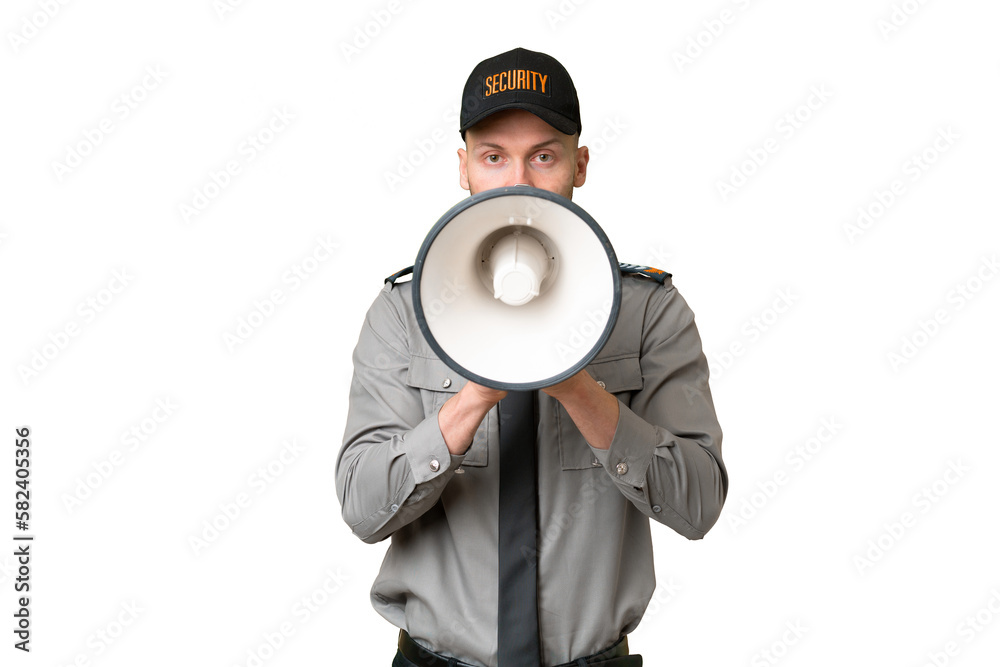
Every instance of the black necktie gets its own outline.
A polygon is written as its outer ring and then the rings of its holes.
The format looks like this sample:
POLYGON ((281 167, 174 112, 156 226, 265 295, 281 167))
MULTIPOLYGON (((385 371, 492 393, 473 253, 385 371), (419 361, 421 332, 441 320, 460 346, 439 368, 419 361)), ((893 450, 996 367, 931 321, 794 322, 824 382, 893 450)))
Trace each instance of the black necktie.
POLYGON ((499 493, 499 560, 498 667, 527 667, 540 665, 536 587, 537 564, 536 560, 537 508, 535 441, 535 391, 509 392, 499 403, 500 418, 499 493))

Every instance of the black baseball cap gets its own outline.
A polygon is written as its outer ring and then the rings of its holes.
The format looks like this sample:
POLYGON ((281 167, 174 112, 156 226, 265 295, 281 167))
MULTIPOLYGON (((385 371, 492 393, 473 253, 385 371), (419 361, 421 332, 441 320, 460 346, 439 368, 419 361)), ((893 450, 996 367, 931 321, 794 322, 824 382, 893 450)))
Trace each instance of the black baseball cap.
POLYGON ((531 112, 561 132, 571 135, 580 132, 581 125, 578 95, 569 73, 556 59, 546 54, 518 47, 512 50, 482 61, 474 68, 465 85, 460 116, 460 132, 463 140, 467 129, 496 112, 516 108, 531 112))

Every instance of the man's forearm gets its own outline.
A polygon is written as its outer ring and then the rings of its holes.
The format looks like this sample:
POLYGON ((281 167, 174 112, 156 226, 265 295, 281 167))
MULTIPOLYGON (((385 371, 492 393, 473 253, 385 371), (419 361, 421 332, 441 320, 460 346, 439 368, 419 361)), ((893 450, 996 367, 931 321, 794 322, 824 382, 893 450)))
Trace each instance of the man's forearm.
POLYGON ((618 399, 603 388, 584 370, 562 383, 542 390, 560 402, 586 441, 592 446, 598 449, 608 449, 612 442, 617 428, 619 417, 619 406, 618 399))
POLYGON ((442 406, 438 414, 438 424, 445 443, 452 455, 463 455, 471 445, 476 432, 489 410, 507 394, 503 391, 494 390, 469 382, 442 406))

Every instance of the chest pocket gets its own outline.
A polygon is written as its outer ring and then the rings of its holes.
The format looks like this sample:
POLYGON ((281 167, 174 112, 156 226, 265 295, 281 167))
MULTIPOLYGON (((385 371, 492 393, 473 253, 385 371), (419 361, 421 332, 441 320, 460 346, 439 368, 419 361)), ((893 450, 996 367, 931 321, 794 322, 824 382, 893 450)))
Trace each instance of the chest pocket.
MULTIPOLYGON (((614 395, 625 405, 629 407, 632 394, 642 389, 642 376, 638 356, 605 360, 599 359, 587 366, 587 371, 596 381, 603 383, 605 390, 614 395)), ((591 469, 598 466, 590 447, 563 407, 556 402, 555 406, 561 465, 563 470, 574 470, 591 469)))
MULTIPOLYGON (((456 373, 439 359, 412 355, 408 369, 406 381, 407 385, 420 391, 425 416, 436 414, 440 407, 466 384, 467 380, 456 373)), ((496 407, 487 414, 473 438, 473 442, 465 456, 462 466, 485 467, 488 463, 489 444, 493 439, 490 434, 497 434, 496 407)))

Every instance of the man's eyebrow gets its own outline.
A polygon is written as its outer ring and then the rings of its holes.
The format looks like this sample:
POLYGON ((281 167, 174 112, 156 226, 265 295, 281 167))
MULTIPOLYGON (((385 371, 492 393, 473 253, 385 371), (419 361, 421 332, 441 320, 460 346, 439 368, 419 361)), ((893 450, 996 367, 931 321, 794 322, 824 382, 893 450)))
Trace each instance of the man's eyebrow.
MULTIPOLYGON (((488 148, 498 150, 503 150, 506 148, 501 145, 489 142, 480 142, 474 145, 474 150, 479 150, 484 148, 488 148)), ((548 147, 552 145, 559 145, 558 139, 553 138, 536 144, 530 147, 529 151, 537 150, 541 148, 548 147)))

